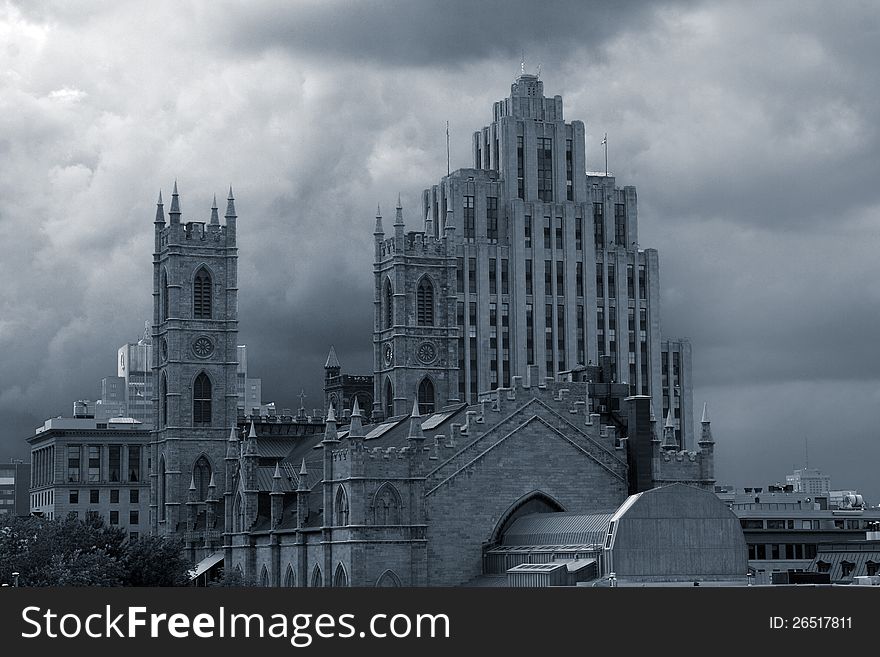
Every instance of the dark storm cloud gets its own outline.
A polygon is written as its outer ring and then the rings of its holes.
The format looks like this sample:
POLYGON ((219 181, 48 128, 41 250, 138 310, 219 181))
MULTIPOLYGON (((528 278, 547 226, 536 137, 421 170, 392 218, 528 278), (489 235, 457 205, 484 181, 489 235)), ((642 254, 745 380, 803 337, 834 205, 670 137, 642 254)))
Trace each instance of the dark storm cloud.
POLYGON ((155 195, 178 178, 185 220, 206 220, 212 196, 234 183, 239 214, 240 341, 248 344, 251 375, 263 377, 264 398, 292 408, 305 388, 307 408, 321 407, 322 365, 333 343, 346 372, 372 371, 372 227, 377 201, 389 225, 400 192, 408 228, 418 229, 419 193, 446 172, 445 122, 449 120, 453 168, 469 166, 470 132, 490 122, 491 103, 505 96, 523 53, 529 71, 541 64, 546 94, 564 96, 566 118, 586 121, 589 170, 602 169, 601 135, 608 131, 610 165, 619 183, 638 186, 640 246, 660 250, 663 335, 692 338, 696 403, 709 399, 718 446, 718 480, 762 486, 799 461, 804 437, 811 441, 811 461, 832 473, 836 486, 863 486, 873 502, 880 499, 871 464, 880 457, 872 410, 880 403, 876 250, 880 212, 880 74, 877 69, 880 14, 861 4, 834 11, 825 3, 451 2, 409 3, 193 2, 111 3, 22 2, 0 6, 0 225, 5 241, 0 267, 0 411, 4 419, 0 457, 26 450, 22 439, 47 417, 69 412, 72 399, 95 396, 100 377, 115 373, 115 347, 138 337, 151 313, 151 234, 155 195))
POLYGON ((517 62, 523 53, 532 67, 537 54, 559 56, 574 45, 596 47, 621 30, 635 30, 645 26, 660 3, 629 0, 590 2, 566 1, 545 2, 496 0, 477 2, 467 0, 387 1, 377 2, 321 2, 293 3, 278 1, 230 9, 219 14, 227 31, 224 39, 245 50, 261 50, 278 47, 309 56, 373 62, 380 65, 440 67, 493 57, 507 58, 517 62))

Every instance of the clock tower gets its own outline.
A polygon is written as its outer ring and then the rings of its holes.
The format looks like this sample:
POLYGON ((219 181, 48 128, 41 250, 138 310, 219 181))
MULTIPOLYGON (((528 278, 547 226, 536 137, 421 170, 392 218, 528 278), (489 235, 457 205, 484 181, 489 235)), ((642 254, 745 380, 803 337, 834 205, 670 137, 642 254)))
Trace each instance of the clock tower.
POLYGON ((427 415, 449 404, 458 402, 458 329, 456 323, 456 257, 449 254, 447 235, 437 238, 430 226, 423 232, 404 232, 402 208, 399 199, 396 211, 393 236, 386 240, 380 213, 376 216, 375 243, 374 404, 373 420, 411 413, 414 398, 418 398, 421 414, 427 415))
POLYGON ((237 275, 236 212, 231 187, 223 226, 220 222, 215 198, 209 220, 181 222, 180 202, 175 182, 167 223, 160 193, 154 225, 155 229, 152 344, 156 419, 151 445, 151 472, 150 519, 152 532, 162 534, 187 533, 194 556, 199 548, 217 548, 223 527, 206 527, 205 537, 194 539, 194 526, 204 527, 211 480, 221 481, 228 434, 237 421, 237 275))

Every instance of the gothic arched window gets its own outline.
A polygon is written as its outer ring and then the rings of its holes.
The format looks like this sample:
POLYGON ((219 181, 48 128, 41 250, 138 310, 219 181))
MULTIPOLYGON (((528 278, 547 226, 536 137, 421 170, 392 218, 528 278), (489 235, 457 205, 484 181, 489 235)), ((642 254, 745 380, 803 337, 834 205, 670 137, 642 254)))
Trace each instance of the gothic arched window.
POLYGON ((334 577, 333 586, 336 587, 348 587, 348 577, 345 569, 342 563, 340 562, 337 567, 334 577))
POLYGON ((386 419, 393 416, 394 412, 393 397, 393 387, 389 378, 386 382, 385 391, 385 413, 386 419))
POLYGON ((334 524, 337 526, 344 526, 349 524, 349 507, 346 493, 344 487, 340 485, 337 490, 334 506, 334 524))
POLYGON ((292 565, 288 564, 285 575, 284 582, 284 587, 293 587, 296 585, 295 574, 292 565))
POLYGON ((208 489, 211 477, 211 467, 206 457, 202 455, 197 460, 194 465, 192 474, 196 489, 196 493, 197 501, 204 501, 207 499, 208 489))
POLYGON ((313 571, 311 582, 311 587, 319 587, 323 586, 323 578, 322 573, 320 567, 316 564, 313 571))
POLYGON ((385 324, 384 328, 389 328, 393 326, 394 317, 393 308, 393 291, 391 285, 390 280, 386 278, 384 292, 384 314, 385 324))
POLYGON ((421 326, 430 326, 434 325, 434 287, 426 275, 419 281, 416 298, 417 304, 417 324, 421 326))
POLYGON ((418 404, 420 413, 424 415, 435 413, 435 393, 433 384, 430 378, 425 377, 418 386, 418 404))
POLYGON ((211 276, 203 266, 197 272, 194 278, 193 287, 193 317, 197 319, 210 319, 212 316, 212 285, 211 276))
POLYGON ((373 523, 377 525, 396 525, 400 524, 401 516, 401 498, 396 488, 392 484, 385 482, 377 491, 374 497, 373 504, 373 523))
POLYGON ((212 412, 212 388, 210 380, 206 374, 203 372, 196 377, 193 387, 193 424, 210 424, 212 412))

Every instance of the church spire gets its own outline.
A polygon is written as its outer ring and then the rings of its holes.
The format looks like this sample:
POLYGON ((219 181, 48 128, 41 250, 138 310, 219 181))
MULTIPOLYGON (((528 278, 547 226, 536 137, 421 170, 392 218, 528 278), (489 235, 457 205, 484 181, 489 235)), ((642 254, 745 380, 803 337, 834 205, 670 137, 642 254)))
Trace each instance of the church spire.
POLYGON ((334 407, 331 403, 325 423, 325 430, 323 442, 328 443, 338 442, 336 419, 334 407))
POLYGON ((409 433, 407 437, 408 440, 424 440, 425 437, 422 428, 422 422, 417 399, 417 397, 414 401, 410 424, 409 433))
POLYGON ((384 230, 382 220, 381 210, 379 204, 377 204, 376 222, 374 230, 374 236, 380 237, 384 236, 384 230))
POLYGON ((663 449, 670 450, 677 450, 679 446, 675 434, 675 423, 673 417, 673 409, 670 405, 663 431, 663 449))
POLYGON ((348 434, 349 438, 363 438, 362 419, 362 414, 359 406, 357 397, 355 397, 353 403, 348 434))
POLYGON ((403 218, 401 197, 399 193, 395 213, 395 226, 404 226, 404 222, 403 218))
POLYGON ((701 445, 708 445, 715 442, 711 431, 711 423, 708 412, 708 403, 704 401, 704 403, 701 421, 701 437, 699 443, 701 445))
POLYGON ((218 207, 217 206, 216 193, 213 198, 213 201, 211 209, 210 224, 213 225, 219 225, 218 207))
POLYGON ((340 368, 340 364, 337 357, 334 346, 332 344, 326 361, 324 367, 326 369, 340 368))

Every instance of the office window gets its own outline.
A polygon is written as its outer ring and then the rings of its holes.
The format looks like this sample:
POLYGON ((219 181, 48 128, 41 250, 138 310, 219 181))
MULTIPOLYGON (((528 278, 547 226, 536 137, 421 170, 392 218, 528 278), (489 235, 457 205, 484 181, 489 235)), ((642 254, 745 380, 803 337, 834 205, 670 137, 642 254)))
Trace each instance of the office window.
POLYGON ((109 524, 112 525, 118 525, 119 523, 119 512, 116 510, 114 510, 109 513, 110 519, 109 524))
POLYGON ((583 248, 583 219, 580 217, 576 217, 575 224, 575 240, 576 250, 581 251, 583 248))
POLYGON ((509 294, 509 261, 505 258, 501 258, 501 294, 509 294))
POLYGON ((553 304, 545 304, 545 364, 548 377, 553 374, 553 350, 554 346, 553 337, 553 304))
POLYGON ((488 275, 489 285, 489 290, 490 294, 497 294, 497 285, 496 262, 497 262, 495 258, 490 258, 489 261, 488 275))
POLYGON ((68 476, 67 481, 72 482, 76 482, 80 481, 81 448, 79 445, 69 445, 67 449, 68 455, 68 476))
POLYGON ((626 246, 626 219, 625 204, 617 203, 619 204, 615 204, 615 243, 620 246, 626 246))
POLYGON ((108 449, 109 482, 119 482, 121 479, 121 446, 117 445, 110 445, 108 449))
POLYGON ((552 154, 552 138, 537 138, 537 161, 538 195, 539 200, 549 202, 553 200, 553 177, 552 154))
POLYGON ((487 240, 492 243, 497 243, 498 239, 498 197, 487 197, 487 240))
POLYGON ((465 195, 463 198, 464 216, 464 236, 466 241, 471 242, 475 242, 475 213, 474 196, 470 195, 465 195))
POLYGON ((100 493, 100 489, 90 489, 90 503, 95 504, 99 503, 100 493))
POLYGON ((534 345, 534 328, 533 305, 530 303, 526 303, 526 336, 527 358, 528 364, 534 364, 535 360, 534 345))
POLYGON ((579 298, 584 296, 583 273, 583 262, 576 262, 576 294, 579 298))
POLYGON ((565 270, 563 261, 556 261, 556 294, 559 296, 565 296, 565 270))
POLYGON ((119 503, 119 489, 111 489, 110 492, 110 502, 111 504, 115 504, 119 503))
POLYGON ((551 217, 547 216, 544 219, 543 238, 544 236, 544 249, 550 249, 552 245, 551 242, 551 217))
POLYGON ((584 306, 579 304, 576 306, 577 318, 577 360, 578 364, 585 364, 585 329, 584 306))
POLYGON ((129 525, 139 525, 139 512, 136 510, 130 510, 129 525))
POLYGON ((557 353, 558 371, 561 371, 565 370, 566 353, 565 330, 565 310, 563 305, 559 304, 557 307, 557 353))
POLYGON ((629 264, 627 266, 627 299, 635 299, 635 290, 634 269, 633 265, 629 264))
POLYGON ((525 264, 525 277, 526 295, 533 295, 533 264, 531 259, 526 259, 525 264))
POLYGON ((604 286, 603 277, 604 279, 603 264, 598 262, 596 265, 596 277, 597 297, 600 298, 604 297, 604 286))
POLYGON ((638 271, 639 281, 638 283, 639 287, 639 299, 647 299, 646 265, 639 265, 638 271))
POLYGON ((573 200, 573 164, 572 141, 572 140, 566 140, 566 197, 569 201, 573 200))
POLYGON ((88 452, 89 482, 95 482, 100 481, 101 477, 100 448, 99 446, 90 446, 88 448, 88 452))
POLYGON ((69 493, 69 503, 72 504, 77 504, 79 500, 78 490, 70 490, 69 493))
POLYGON ((607 284, 609 298, 616 298, 615 264, 611 263, 608 266, 608 286, 607 284))
POLYGON ((532 248, 532 217, 529 215, 525 215, 524 222, 524 234, 525 248, 532 248))
POLYGON ((135 504, 139 503, 139 489, 130 489, 129 493, 130 503, 135 504))
POLYGON ((593 206, 594 230, 594 236, 595 248, 601 249, 605 246, 604 229, 604 207, 602 203, 594 203, 593 206))
POLYGON ((468 275, 469 279, 468 282, 469 294, 476 294, 477 290, 477 271, 476 258, 472 257, 468 259, 468 275))
POLYGON ((128 452, 129 452, 128 459, 128 482, 139 482, 141 479, 141 445, 129 445, 128 452))
POLYGON ((503 371, 502 382, 505 387, 509 387, 510 383, 510 373, 509 358, 510 340, 509 317, 509 304, 503 303, 501 308, 502 336, 502 357, 503 371))
POLYGON ((562 217, 557 217, 556 220, 555 236, 556 238, 556 250, 563 250, 564 246, 564 237, 563 239, 564 231, 564 222, 562 217))
POLYGON ((553 292, 552 287, 552 261, 548 260, 544 260, 545 296, 552 296, 553 292))
POLYGON ((461 256, 457 258, 456 275, 456 288, 458 293, 464 293, 464 260, 461 256))
POLYGON ((517 136, 517 180, 518 198, 523 199, 525 198, 524 191, 524 160, 523 162, 524 151, 523 136, 517 136))

